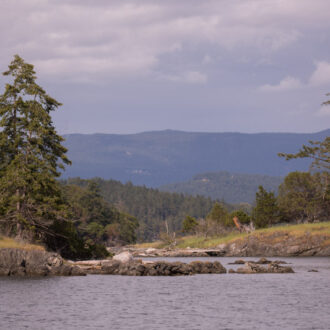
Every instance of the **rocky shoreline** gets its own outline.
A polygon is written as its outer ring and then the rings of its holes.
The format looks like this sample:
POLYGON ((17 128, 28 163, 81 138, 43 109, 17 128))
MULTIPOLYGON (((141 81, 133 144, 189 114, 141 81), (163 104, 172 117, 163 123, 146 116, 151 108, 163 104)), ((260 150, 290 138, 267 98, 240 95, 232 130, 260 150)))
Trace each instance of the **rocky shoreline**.
POLYGON ((148 248, 137 248, 133 246, 118 248, 109 248, 109 252, 116 253, 126 251, 130 252, 134 257, 208 257, 212 256, 223 257, 280 257, 315 256, 330 257, 330 240, 328 235, 313 235, 309 233, 305 233, 301 235, 294 235, 284 232, 275 232, 271 234, 260 233, 257 235, 252 234, 225 244, 221 244, 213 248, 206 249, 190 248, 181 249, 177 248, 166 248, 162 249, 148 248))
POLYGON ((61 256, 56 253, 48 252, 41 250, 31 250, 15 248, 2 248, 0 251, 0 276, 81 276, 86 274, 79 266, 66 262, 61 256))
MULTIPOLYGON (((153 261, 134 259, 130 253, 126 252, 116 255, 113 259, 82 261, 66 261, 57 254, 40 250, 29 250, 9 248, 0 249, 0 276, 17 276, 21 277, 36 276, 83 276, 88 274, 111 275, 142 276, 179 276, 201 274, 224 274, 228 272, 219 261, 195 261, 188 263, 181 262, 153 261)), ((292 267, 279 266, 281 262, 277 261, 273 262, 266 259, 255 262, 238 260, 236 264, 244 264, 244 268, 240 268, 236 271, 230 269, 229 273, 251 274, 256 273, 293 273, 292 267)))

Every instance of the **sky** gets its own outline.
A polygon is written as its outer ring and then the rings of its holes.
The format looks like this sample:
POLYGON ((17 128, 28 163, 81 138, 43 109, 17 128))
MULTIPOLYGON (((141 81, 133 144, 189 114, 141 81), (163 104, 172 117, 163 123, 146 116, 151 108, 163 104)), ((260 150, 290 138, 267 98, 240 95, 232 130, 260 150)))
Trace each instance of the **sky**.
MULTIPOLYGON (((19 54, 25 61, 34 65, 38 78, 37 82, 53 97, 64 104, 53 115, 54 123, 59 133, 132 133, 167 129, 212 132, 317 132, 330 127, 330 106, 321 106, 322 102, 330 99, 325 94, 330 92, 330 0, 131 0, 0 0, 0 71, 4 72, 15 54, 19 54)), ((7 80, 1 76, 0 85, 1 94, 7 80)))

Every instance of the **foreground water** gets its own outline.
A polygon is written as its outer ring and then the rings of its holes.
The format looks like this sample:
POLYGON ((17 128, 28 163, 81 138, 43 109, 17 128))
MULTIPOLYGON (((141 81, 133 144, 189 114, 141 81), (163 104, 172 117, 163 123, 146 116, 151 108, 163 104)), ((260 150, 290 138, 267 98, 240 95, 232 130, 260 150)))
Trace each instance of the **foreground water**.
MULTIPOLYGON (((0 278, 0 329, 63 329, 67 330, 76 329, 190 329, 304 329, 330 329, 330 258, 280 258, 289 262, 296 272, 295 274, 269 274, 241 275, 237 274, 199 275, 184 277, 135 277, 91 275, 84 277, 63 277, 26 279, 0 278), (307 272, 316 268, 319 272, 307 272)), ((238 258, 208 258, 214 260, 218 260, 228 269, 233 266, 227 264, 238 258)), ((193 258, 178 259, 189 263, 194 257, 193 258)))

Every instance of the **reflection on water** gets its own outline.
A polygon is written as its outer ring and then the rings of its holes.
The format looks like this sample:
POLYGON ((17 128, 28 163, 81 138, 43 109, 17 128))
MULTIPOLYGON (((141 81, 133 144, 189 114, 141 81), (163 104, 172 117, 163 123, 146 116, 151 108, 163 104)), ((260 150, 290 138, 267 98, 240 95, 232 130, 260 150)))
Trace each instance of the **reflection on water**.
MULTIPOLYGON (((85 277, 67 277, 27 279, 0 278, 0 329, 65 329, 179 329, 330 329, 330 258, 280 258, 292 264, 296 274, 267 274, 245 275, 234 274, 200 275, 185 277, 133 277, 92 275, 85 277), (317 273, 307 271, 311 269, 318 269, 317 273)), ((228 269, 233 266, 227 264, 236 258, 216 258, 228 269)), ((197 260, 190 258, 182 261, 197 260)))

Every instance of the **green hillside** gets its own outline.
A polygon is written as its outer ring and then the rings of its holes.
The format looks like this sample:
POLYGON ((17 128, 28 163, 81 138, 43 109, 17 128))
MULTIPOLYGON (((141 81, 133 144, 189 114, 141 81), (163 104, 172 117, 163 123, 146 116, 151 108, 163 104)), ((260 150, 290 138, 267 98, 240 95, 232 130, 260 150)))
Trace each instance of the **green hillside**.
POLYGON ((260 184, 268 191, 272 191, 276 192, 283 179, 280 177, 275 177, 263 175, 241 174, 222 171, 223 172, 208 173, 200 174, 195 176, 190 180, 184 182, 171 184, 162 186, 159 189, 163 191, 182 193, 193 195, 201 195, 209 197, 213 199, 224 200, 229 203, 237 203, 246 202, 251 204, 254 202, 256 193, 260 184))
MULTIPOLYGON (((137 232, 137 239, 140 241, 151 241, 159 237, 159 233, 165 231, 164 221, 167 221, 170 231, 181 231, 182 223, 187 214, 197 218, 203 218, 209 213, 215 202, 210 198, 199 196, 185 196, 184 194, 164 192, 143 186, 135 186, 131 183, 124 184, 118 181, 112 180, 105 180, 98 178, 91 180, 85 180, 78 178, 65 180, 65 184, 87 187, 92 180, 97 186, 103 198, 121 212, 130 214, 139 220, 139 225, 137 232)), ((233 210, 233 206, 226 204, 226 206, 229 211, 233 210)))

